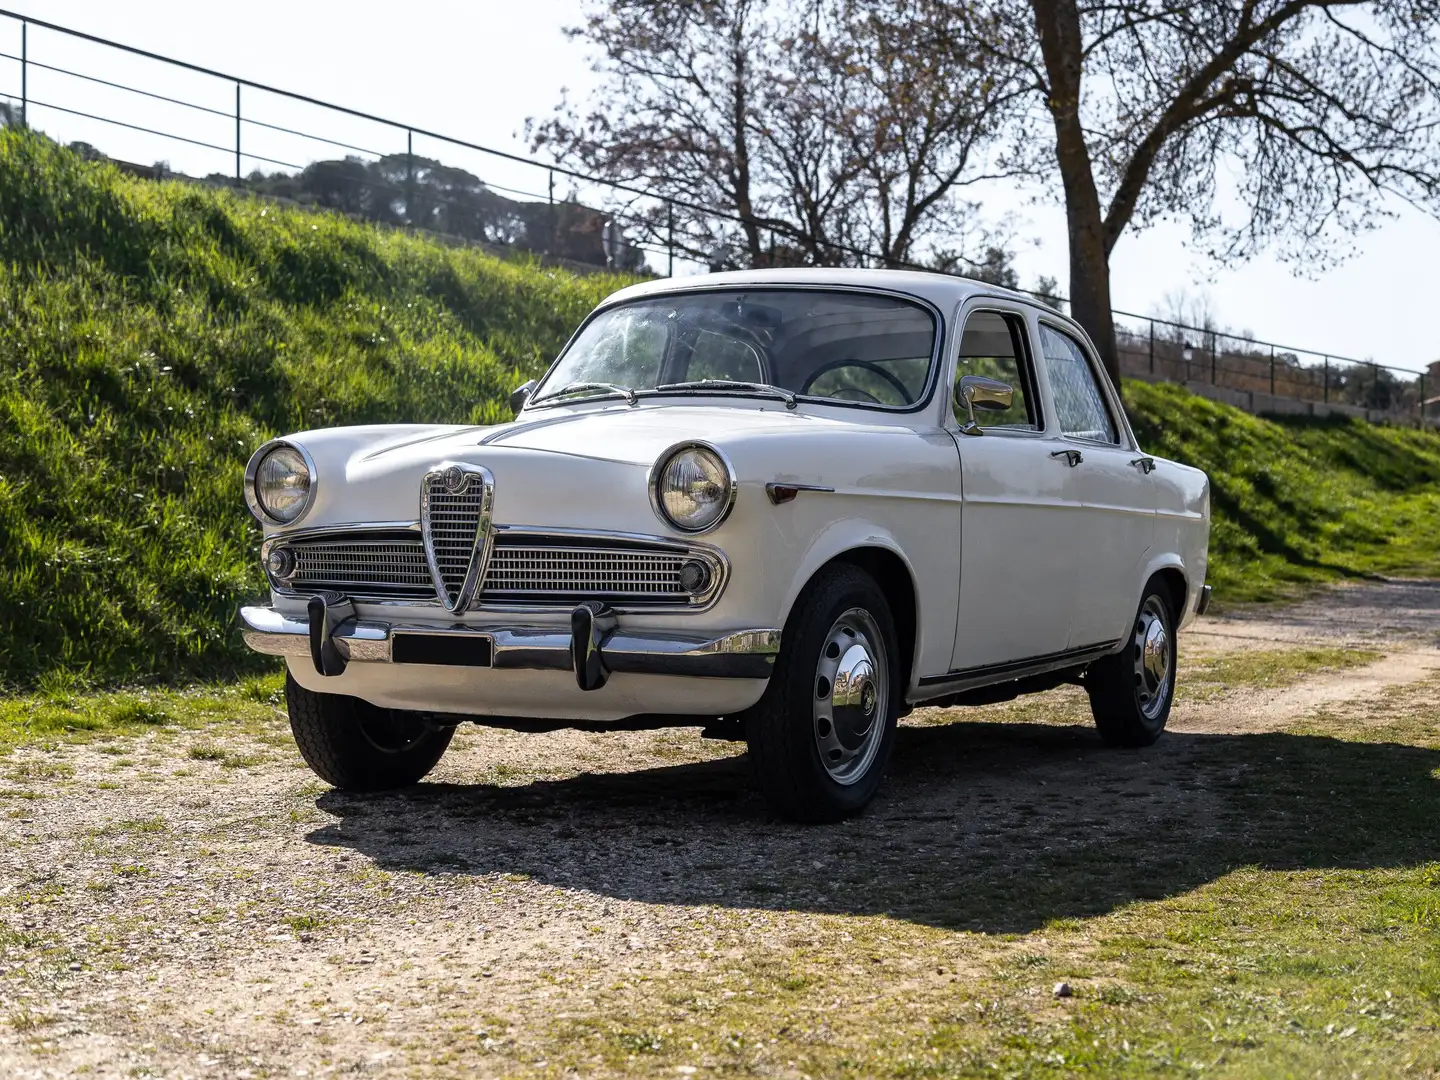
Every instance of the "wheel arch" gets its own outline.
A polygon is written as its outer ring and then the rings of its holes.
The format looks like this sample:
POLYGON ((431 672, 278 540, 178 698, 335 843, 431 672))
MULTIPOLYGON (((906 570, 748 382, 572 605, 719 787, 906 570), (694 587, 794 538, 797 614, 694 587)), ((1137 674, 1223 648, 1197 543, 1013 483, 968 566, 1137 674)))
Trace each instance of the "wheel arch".
POLYGON ((794 601, 809 583, 829 567, 839 564, 848 564, 864 571, 876 581, 890 604, 900 648, 901 667, 907 686, 913 680, 920 639, 920 619, 919 596, 913 569, 898 548, 868 542, 840 550, 813 568, 797 588, 787 611, 793 609, 794 601))
POLYGON ((1185 621, 1189 605, 1189 581, 1184 567, 1176 558, 1153 563, 1147 571, 1142 588, 1157 579, 1164 585, 1169 595, 1176 627, 1185 621))

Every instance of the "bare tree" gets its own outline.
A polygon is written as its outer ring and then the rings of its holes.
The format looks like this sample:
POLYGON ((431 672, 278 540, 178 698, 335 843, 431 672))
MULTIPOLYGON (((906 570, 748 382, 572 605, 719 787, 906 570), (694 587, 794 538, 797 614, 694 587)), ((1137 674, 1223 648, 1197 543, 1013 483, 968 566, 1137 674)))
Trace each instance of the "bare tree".
POLYGON ((1000 78, 990 57, 951 49, 922 49, 947 9, 942 0, 592 0, 582 26, 570 31, 593 45, 603 85, 583 112, 563 103, 554 116, 529 128, 534 145, 609 179, 627 182, 684 204, 676 211, 640 199, 630 208, 657 241, 669 241, 673 212, 676 244, 697 258, 754 266, 782 262, 901 265, 916 258, 917 245, 940 233, 951 241, 975 229, 972 209, 957 196, 965 186, 995 173, 991 144, 1012 99, 1030 90, 1016 78, 1000 78))
POLYGON ((950 4, 948 34, 963 25, 966 50, 979 50, 1025 74, 1035 96, 1011 117, 1017 151, 1043 146, 1026 164, 1042 174, 1058 177, 1067 211, 1072 311, 1094 338, 1113 377, 1119 375, 1111 309, 1109 259, 1122 234, 1168 215, 1189 220, 1196 242, 1215 259, 1245 258, 1268 246, 1309 270, 1345 253, 1350 234, 1373 226, 1393 195, 1434 213, 1440 205, 1440 0, 969 0, 950 4))

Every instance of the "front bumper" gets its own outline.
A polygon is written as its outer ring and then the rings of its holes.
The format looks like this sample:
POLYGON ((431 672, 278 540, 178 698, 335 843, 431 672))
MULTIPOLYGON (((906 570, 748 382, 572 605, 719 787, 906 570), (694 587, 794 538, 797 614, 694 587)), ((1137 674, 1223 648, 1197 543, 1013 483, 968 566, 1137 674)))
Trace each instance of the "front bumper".
POLYGON ((399 624, 356 618, 348 600, 334 595, 311 598, 305 619, 264 606, 241 607, 244 641, 257 652, 290 658, 309 658, 319 676, 341 675, 349 663, 459 666, 538 671, 573 671, 581 691, 602 688, 610 673, 621 673, 739 679, 769 679, 782 636, 777 629, 748 629, 721 634, 690 635, 655 631, 629 631, 619 627, 613 614, 597 605, 582 605, 572 613, 570 633, 556 627, 399 624), (403 646, 397 659, 397 642, 403 646))

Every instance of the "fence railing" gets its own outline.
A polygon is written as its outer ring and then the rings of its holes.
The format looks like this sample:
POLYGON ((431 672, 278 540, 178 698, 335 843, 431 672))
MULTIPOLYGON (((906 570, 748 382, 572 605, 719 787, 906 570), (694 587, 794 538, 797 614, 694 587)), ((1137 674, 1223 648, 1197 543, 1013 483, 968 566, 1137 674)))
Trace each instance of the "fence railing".
MULTIPOLYGON (((739 215, 339 105, 0 8, 0 106, 8 122, 34 127, 86 151, 105 143, 105 156, 147 171, 227 183, 261 194, 328 208, 381 223, 420 229, 586 264, 670 275, 734 265, 738 260, 726 241, 746 220, 739 215)), ((1427 372, 1271 343, 1216 330, 1116 310, 1123 375, 1209 385, 1226 394, 1244 395, 1256 411, 1362 411, 1370 417, 1425 424, 1440 418, 1440 390, 1427 372)), ((841 246, 828 254, 848 265, 896 266, 877 253, 841 246)), ((759 265, 785 265, 788 248, 772 234, 759 265)))

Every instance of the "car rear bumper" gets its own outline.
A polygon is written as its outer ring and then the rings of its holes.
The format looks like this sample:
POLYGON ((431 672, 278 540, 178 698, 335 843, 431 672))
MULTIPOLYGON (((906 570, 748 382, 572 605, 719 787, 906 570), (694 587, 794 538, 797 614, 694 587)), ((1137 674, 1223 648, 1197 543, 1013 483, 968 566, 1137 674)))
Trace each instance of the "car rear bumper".
POLYGON ((241 607, 242 637, 250 648, 264 654, 286 657, 293 663, 309 661, 319 676, 340 676, 350 664, 396 664, 413 669, 431 667, 573 672, 580 690, 599 690, 613 673, 729 679, 769 679, 780 646, 779 629, 745 629, 717 635, 628 630, 618 625, 615 616, 599 605, 582 605, 572 613, 570 632, 555 626, 406 624, 356 618, 348 600, 333 594, 312 599, 303 619, 267 606, 241 607))

